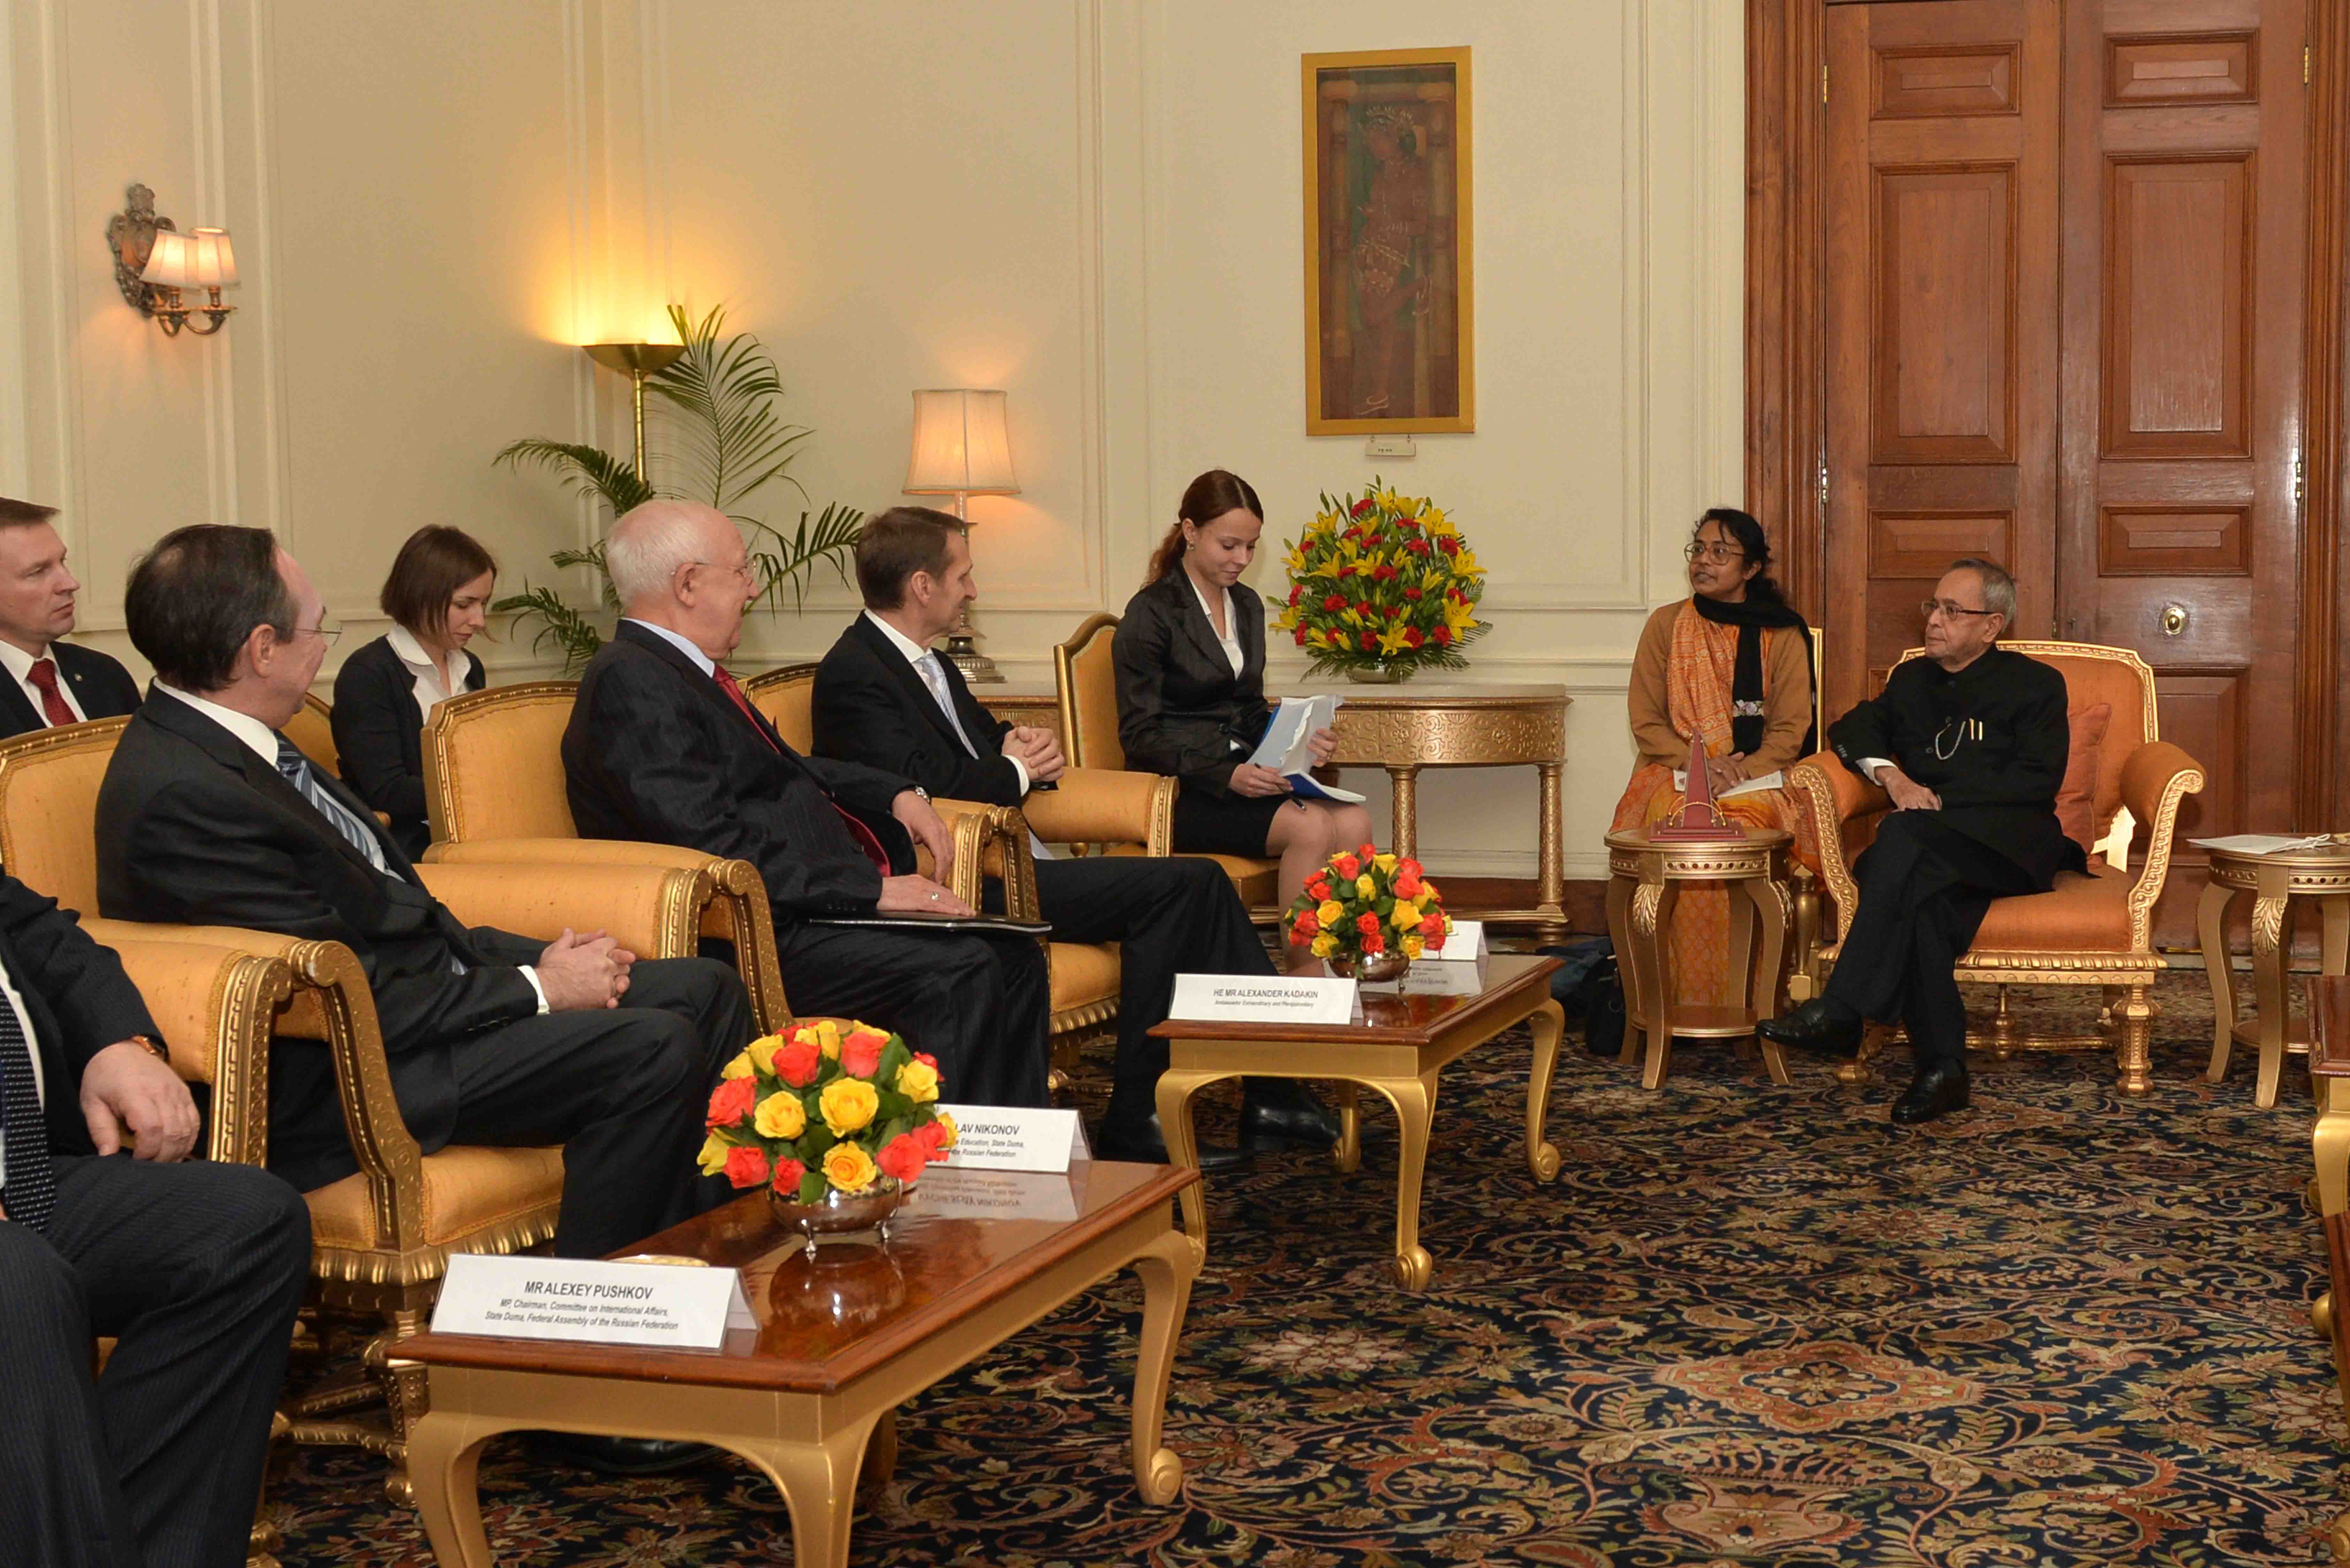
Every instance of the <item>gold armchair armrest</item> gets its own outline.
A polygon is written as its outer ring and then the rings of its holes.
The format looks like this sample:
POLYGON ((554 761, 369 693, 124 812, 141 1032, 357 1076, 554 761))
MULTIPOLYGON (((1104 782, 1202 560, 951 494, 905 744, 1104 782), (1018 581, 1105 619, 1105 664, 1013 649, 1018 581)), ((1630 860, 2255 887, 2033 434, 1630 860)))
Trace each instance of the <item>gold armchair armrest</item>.
POLYGON ((1161 775, 1120 770, 1070 768, 1064 772, 1057 789, 1032 791, 1020 807, 1031 829, 1047 844, 1138 844, 1147 855, 1166 856, 1171 850, 1171 818, 1177 786, 1174 779, 1161 775))
POLYGON ((1835 939, 1839 943, 1857 902, 1857 885, 1851 873, 1846 835, 1853 825, 1863 825, 1890 808, 1890 797, 1880 788, 1854 772, 1833 753, 1822 752, 1803 759, 1787 771, 1786 784, 1811 815, 1821 854, 1823 880, 1826 883, 1833 909, 1835 939))
POLYGON ((268 1049, 276 1014, 294 991, 294 973, 283 959, 248 947, 158 938, 125 922, 88 922, 107 929, 91 934, 116 952, 167 1043, 171 1064, 182 1079, 210 1086, 212 1102, 205 1154, 215 1161, 260 1165, 266 1161, 268 1049))
POLYGON ((2137 747, 2124 763, 2120 784, 2121 803, 2137 821, 2147 824, 2149 836, 2146 860, 2129 895, 2132 944, 2137 951, 2149 950, 2152 909, 2162 891, 2173 849, 2178 812, 2185 794, 2201 791, 2207 777, 2199 763, 2176 743, 2155 741, 2137 747))
POLYGON ((418 868, 427 888, 469 925, 489 926, 539 940, 553 940, 566 929, 604 930, 629 950, 648 959, 693 955, 703 907, 712 890, 705 872, 671 866, 587 865, 539 863, 526 867, 434 863, 418 868))

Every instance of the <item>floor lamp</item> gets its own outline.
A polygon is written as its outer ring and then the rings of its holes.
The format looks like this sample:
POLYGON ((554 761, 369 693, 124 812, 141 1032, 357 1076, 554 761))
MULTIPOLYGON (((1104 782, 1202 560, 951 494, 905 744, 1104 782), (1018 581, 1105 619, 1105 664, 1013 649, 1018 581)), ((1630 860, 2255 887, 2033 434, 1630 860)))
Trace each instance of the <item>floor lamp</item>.
MULTIPOLYGON (((1004 390, 955 389, 915 390, 912 447, 904 493, 954 496, 954 514, 969 535, 966 498, 973 494, 1008 495, 1020 493, 1008 447, 1004 390)), ((976 650, 967 605, 960 611, 944 652, 970 683, 1001 683, 1003 679, 992 659, 976 650)))
POLYGON ((662 370, 681 358, 685 350, 681 344, 607 343, 583 346, 586 353, 598 364, 630 376, 634 435, 634 465, 639 478, 647 482, 644 413, 644 388, 647 378, 662 370))

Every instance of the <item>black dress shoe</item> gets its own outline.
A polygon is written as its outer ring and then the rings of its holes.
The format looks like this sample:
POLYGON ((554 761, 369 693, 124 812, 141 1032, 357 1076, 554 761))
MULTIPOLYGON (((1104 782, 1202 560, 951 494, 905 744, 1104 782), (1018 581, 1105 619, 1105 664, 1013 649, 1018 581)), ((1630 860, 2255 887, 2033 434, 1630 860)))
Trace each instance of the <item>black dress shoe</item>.
POLYGON ((1814 998, 1803 1003, 1789 1014, 1761 1021, 1757 1031, 1763 1038, 1776 1044, 1820 1053, 1849 1053, 1856 1050, 1863 1037, 1863 1021, 1856 1016, 1843 1018, 1832 1012, 1824 998, 1814 998))
MULTIPOLYGON (((1135 1122, 1105 1122, 1093 1149, 1097 1158, 1109 1161, 1169 1164, 1170 1157, 1159 1116, 1156 1113, 1135 1122)), ((1245 1168, 1252 1163, 1251 1156, 1244 1150, 1197 1140, 1198 1168, 1204 1173, 1224 1172, 1245 1168)))
POLYGON ((1244 1093, 1238 1125, 1243 1147, 1261 1151, 1288 1148, 1326 1149, 1336 1146, 1340 1131, 1337 1116, 1308 1091, 1298 1085, 1294 1096, 1268 1096, 1244 1093))
POLYGON ((538 1433, 534 1447, 543 1458, 607 1475, 642 1476, 663 1474, 688 1468, 716 1451, 708 1444, 668 1440, 547 1431, 538 1433))
POLYGON ((1970 1103, 1970 1080, 1963 1063, 1938 1063, 1920 1067, 1907 1091, 1896 1102, 1890 1112, 1892 1121, 1904 1126, 1932 1120, 1950 1112, 1968 1108, 1970 1103))

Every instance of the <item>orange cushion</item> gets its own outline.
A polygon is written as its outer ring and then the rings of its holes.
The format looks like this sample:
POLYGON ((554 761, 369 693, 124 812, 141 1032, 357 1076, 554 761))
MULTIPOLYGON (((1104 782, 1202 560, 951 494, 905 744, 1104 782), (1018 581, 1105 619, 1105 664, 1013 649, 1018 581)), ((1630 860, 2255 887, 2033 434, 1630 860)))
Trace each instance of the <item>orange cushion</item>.
POLYGON ((2130 951, 2127 897, 2136 877, 2102 861, 2095 861, 2087 874, 2060 872, 2053 891, 1993 899, 1970 950, 1973 955, 1994 951, 2130 951))
POLYGON ((2113 710, 2108 701, 2068 713, 2070 750, 2064 776, 2056 797, 2055 809, 2064 834, 2087 851, 2091 849, 2098 836, 2094 797, 2102 743, 2110 726, 2113 710))
MULTIPOLYGON (((510 1227, 545 1210, 548 1231, 563 1189, 563 1150, 559 1147, 452 1146, 422 1158, 423 1241, 428 1246, 457 1246, 481 1230, 510 1227)), ((368 1251, 382 1246, 363 1175, 356 1174, 304 1194, 311 1217, 314 1246, 322 1250, 368 1251)))

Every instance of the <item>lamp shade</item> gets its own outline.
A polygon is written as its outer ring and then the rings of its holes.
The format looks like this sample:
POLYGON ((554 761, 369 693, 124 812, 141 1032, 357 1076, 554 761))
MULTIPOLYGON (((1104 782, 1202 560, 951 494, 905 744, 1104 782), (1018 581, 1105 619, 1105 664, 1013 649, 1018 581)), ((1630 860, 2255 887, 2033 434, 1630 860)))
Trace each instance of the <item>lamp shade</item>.
POLYGON ((958 389, 915 390, 912 449, 904 493, 911 494, 1014 494, 1020 492, 1009 452, 1005 391, 958 389))
POLYGON ((140 275, 143 282, 162 286, 181 288, 197 286, 190 237, 175 231, 159 229, 155 233, 150 256, 140 275))
POLYGON ((193 285, 210 288, 236 287, 238 281, 235 261, 230 236, 224 229, 199 227, 192 231, 188 238, 193 285))

